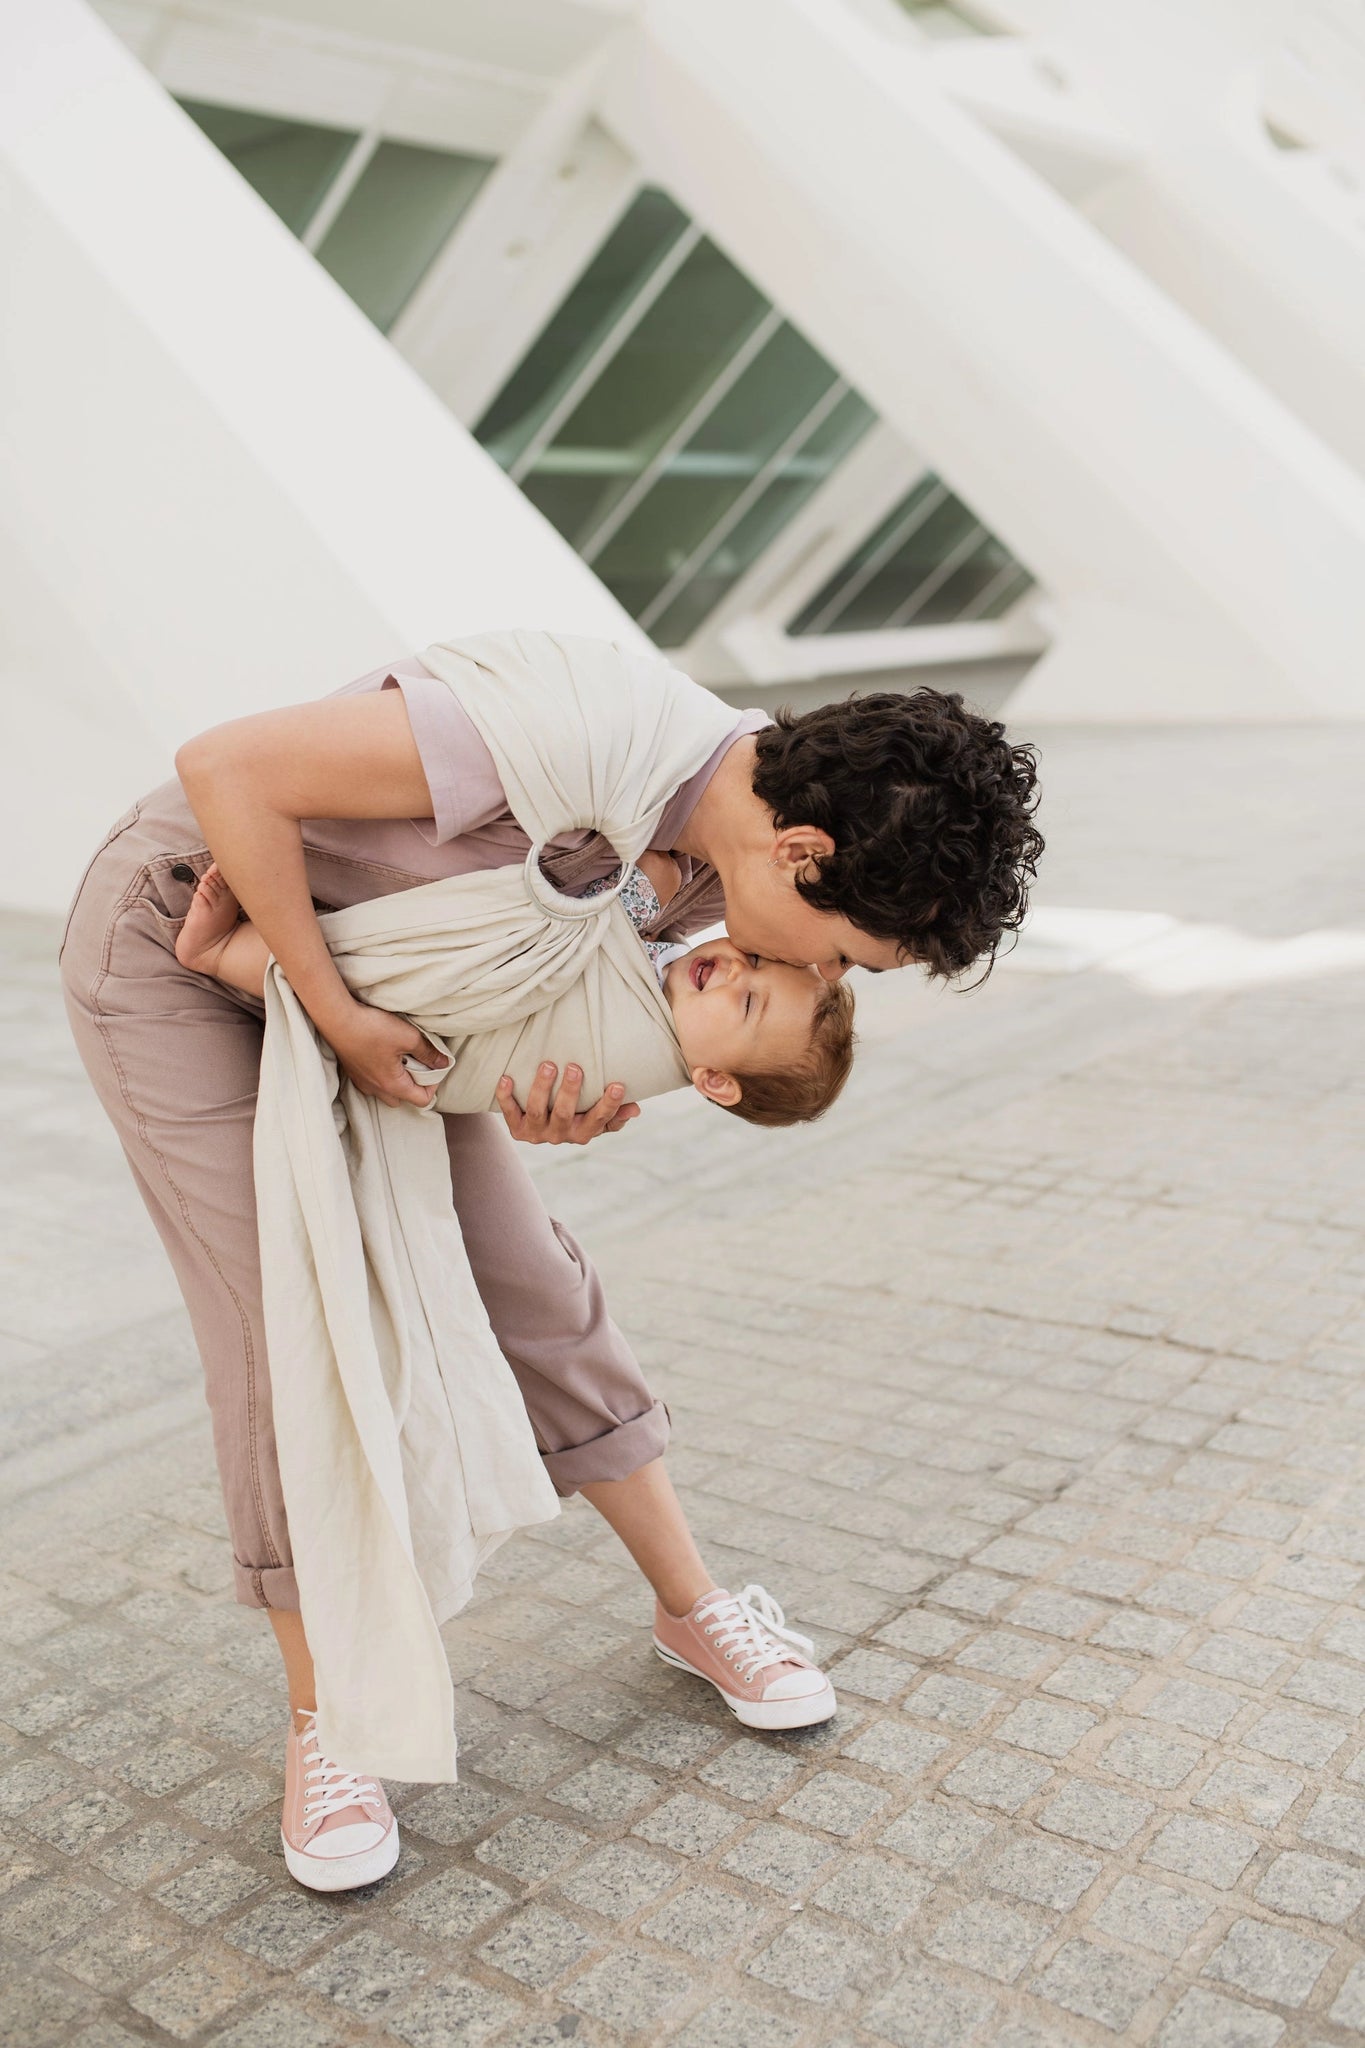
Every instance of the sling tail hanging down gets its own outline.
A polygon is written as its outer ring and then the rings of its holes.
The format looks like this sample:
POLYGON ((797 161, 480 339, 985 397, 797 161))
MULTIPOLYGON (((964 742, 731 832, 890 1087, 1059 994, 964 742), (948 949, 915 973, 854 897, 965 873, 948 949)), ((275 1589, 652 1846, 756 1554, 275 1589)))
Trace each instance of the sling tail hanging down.
POLYGON ((687 1075, 653 971, 615 897, 559 898, 540 873, 535 850, 568 830, 597 829, 626 862, 647 848, 667 801, 733 731, 733 712, 665 663, 599 642, 531 633, 485 635, 424 650, 423 661, 453 691, 490 749, 512 811, 534 849, 526 866, 462 875, 323 916, 321 924, 342 975, 362 999, 404 1014, 455 1056, 431 1111, 386 1107, 347 1082, 274 961, 267 972, 265 1047, 255 1131, 255 1168, 274 1417, 303 1618, 317 1674, 320 1744, 346 1768, 417 1782, 456 1778, 452 1684, 438 1625, 468 1601, 479 1564, 508 1536, 559 1511, 514 1378, 497 1345, 468 1265, 449 1186, 447 1152, 435 1114, 491 1109, 497 1076, 509 1071, 523 1089, 542 1057, 580 1061, 587 1101, 616 1078, 637 1098, 685 1084, 687 1075))

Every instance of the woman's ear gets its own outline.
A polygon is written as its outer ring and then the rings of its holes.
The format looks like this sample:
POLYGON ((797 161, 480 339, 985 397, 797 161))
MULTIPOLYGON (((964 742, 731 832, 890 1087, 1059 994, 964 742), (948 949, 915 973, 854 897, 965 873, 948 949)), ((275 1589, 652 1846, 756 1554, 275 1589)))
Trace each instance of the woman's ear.
POLYGON ((835 851, 835 842, 828 832, 810 825, 792 825, 775 834, 768 865, 788 872, 792 877, 801 876, 812 861, 823 860, 835 851))
POLYGON ((693 1085, 704 1097, 725 1107, 732 1107, 739 1102, 742 1096, 742 1089, 738 1080, 732 1075, 702 1066, 693 1067, 691 1076, 693 1085))

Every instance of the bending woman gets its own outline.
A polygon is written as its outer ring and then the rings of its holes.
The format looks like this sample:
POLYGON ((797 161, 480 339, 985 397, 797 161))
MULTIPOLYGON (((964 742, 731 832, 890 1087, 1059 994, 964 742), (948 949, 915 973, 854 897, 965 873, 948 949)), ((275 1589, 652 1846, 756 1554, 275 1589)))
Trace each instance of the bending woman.
MULTIPOLYGON (((69 918, 61 966, 75 1039, 177 1273, 203 1361, 241 1602, 267 1608, 284 1658, 292 1710, 284 1826, 295 1876, 328 1890, 371 1881, 397 1834, 378 1786, 337 1771, 316 1750, 312 1669, 300 1623, 271 1419, 252 1175, 252 1123, 261 1052, 261 1004, 179 965, 173 947, 199 878, 214 858, 356 1087, 391 1104, 432 1099, 401 1064, 429 1049, 403 1019, 354 1001, 339 978, 317 926, 316 908, 339 908, 452 874, 524 860, 527 851, 479 735, 421 661, 406 659, 320 702, 240 720, 189 743, 176 758, 179 777, 132 806, 95 854, 69 918)), ((664 923, 681 937, 725 914, 740 946, 838 978, 851 963, 879 969, 918 960, 939 974, 959 973, 1019 921, 1036 852, 1032 758, 954 699, 927 692, 826 708, 774 726, 746 713, 663 810, 654 846, 677 857, 684 880, 664 923)), ((774 1632, 779 1610, 717 1589, 697 1550, 661 1461, 669 1424, 607 1312, 594 1270, 569 1234, 548 1218, 509 1141, 586 1143, 639 1113, 618 1087, 582 1108, 573 1067, 539 1074, 522 1107, 501 1090, 501 1115, 444 1118, 453 1202, 483 1302, 521 1389, 549 1475, 561 1496, 581 1490, 620 1535, 655 1590, 657 1639, 734 1707, 757 1698, 809 1699, 812 1720, 829 1712, 829 1685, 774 1632)), ((546 866, 560 888, 577 888, 614 870, 615 854, 589 833, 574 833, 551 847, 546 866)), ((521 635, 522 656, 552 665, 565 657, 550 636, 521 635)))

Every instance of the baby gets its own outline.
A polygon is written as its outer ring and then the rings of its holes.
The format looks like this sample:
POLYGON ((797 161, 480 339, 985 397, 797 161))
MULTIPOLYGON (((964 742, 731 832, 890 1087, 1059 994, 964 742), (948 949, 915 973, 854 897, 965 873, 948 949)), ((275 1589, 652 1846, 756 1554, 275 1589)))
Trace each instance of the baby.
MULTIPOLYGON (((698 1093, 749 1122, 772 1127, 814 1120, 835 1102, 851 1070, 854 1040, 852 995, 844 983, 826 983, 814 967, 795 967, 743 953, 726 937, 712 938, 691 949, 641 938, 656 967, 682 1055, 698 1093)), ((174 948, 181 965, 261 998, 269 951, 252 924, 240 920, 238 902, 215 864, 202 877, 174 948)), ((628 873, 620 901, 639 933, 653 920, 678 887, 678 868, 666 854, 646 853, 628 873)), ((613 885, 610 879, 580 893, 591 895, 613 885)))

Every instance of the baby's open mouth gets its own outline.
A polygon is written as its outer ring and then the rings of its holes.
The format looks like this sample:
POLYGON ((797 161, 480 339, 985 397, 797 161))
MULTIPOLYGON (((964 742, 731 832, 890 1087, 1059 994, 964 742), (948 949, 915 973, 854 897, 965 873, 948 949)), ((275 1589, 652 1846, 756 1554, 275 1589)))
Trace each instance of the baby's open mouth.
POLYGON ((704 989, 713 971, 715 963, 713 959, 705 958, 694 961, 689 970, 689 978, 693 987, 699 992, 704 989))

